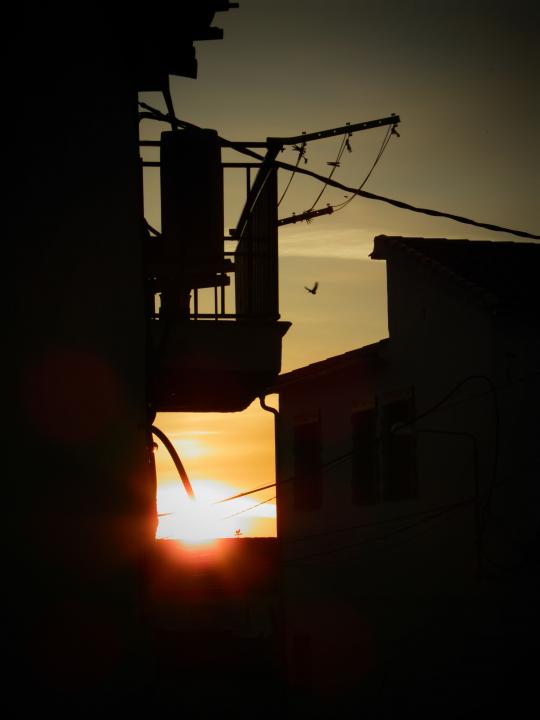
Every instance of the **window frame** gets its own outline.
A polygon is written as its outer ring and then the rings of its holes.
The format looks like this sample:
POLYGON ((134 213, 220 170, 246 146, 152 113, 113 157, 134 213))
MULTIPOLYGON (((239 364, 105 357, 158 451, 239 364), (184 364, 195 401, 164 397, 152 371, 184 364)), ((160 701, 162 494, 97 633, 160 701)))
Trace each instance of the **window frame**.
POLYGON ((414 386, 403 390, 379 393, 373 403, 354 408, 351 414, 351 494, 353 505, 368 507, 391 502, 401 502, 415 499, 418 495, 417 452, 415 427, 411 422, 415 416, 415 399, 414 386), (355 417, 364 413, 373 413, 373 430, 369 433, 371 442, 365 438, 363 443, 357 443, 355 435, 355 417), (359 488, 359 469, 363 465, 369 469, 370 465, 372 474, 370 480, 372 491, 363 496, 359 488), (371 443, 371 460, 366 463, 359 463, 358 456, 363 444, 364 450, 368 450, 371 443), (400 405, 405 406, 405 412, 396 412, 397 418, 392 417, 392 407, 396 410, 400 405), (404 428, 391 430, 400 423, 404 423, 404 428), (405 467, 405 477, 397 468, 405 467))
POLYGON ((352 439, 351 481, 352 501, 354 505, 363 506, 375 505, 381 502, 381 493, 379 471, 377 429, 377 418, 378 414, 377 401, 373 404, 354 409, 351 415, 352 439), (361 442, 358 431, 358 421, 362 415, 369 415, 367 432, 361 442), (362 461, 360 458, 363 450, 369 452, 369 462, 362 461), (362 483, 363 470, 369 474, 367 486, 362 483), (363 488, 368 491, 363 493, 363 488))

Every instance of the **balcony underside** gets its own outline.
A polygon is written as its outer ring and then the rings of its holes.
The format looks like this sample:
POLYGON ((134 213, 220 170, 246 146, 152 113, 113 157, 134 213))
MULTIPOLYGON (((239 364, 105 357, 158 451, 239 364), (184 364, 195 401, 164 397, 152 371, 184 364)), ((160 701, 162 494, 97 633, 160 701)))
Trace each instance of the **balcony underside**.
POLYGON ((232 412, 244 410, 271 385, 279 373, 281 365, 281 339, 291 325, 287 322, 253 320, 168 322, 164 320, 156 320, 151 323, 152 343, 154 352, 152 378, 154 407, 159 412, 232 412))

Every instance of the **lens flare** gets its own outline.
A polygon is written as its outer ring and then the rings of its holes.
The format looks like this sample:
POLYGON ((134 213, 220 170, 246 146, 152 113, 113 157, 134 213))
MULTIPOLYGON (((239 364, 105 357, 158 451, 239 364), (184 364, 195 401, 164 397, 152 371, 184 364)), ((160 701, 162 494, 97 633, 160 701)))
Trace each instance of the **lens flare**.
POLYGON ((253 508, 254 500, 250 497, 241 498, 221 504, 215 502, 238 492, 238 489, 215 481, 194 479, 193 483, 196 499, 191 501, 185 494, 179 483, 162 483, 158 488, 157 502, 158 506, 159 521, 156 539, 177 539, 190 544, 203 544, 219 538, 226 538, 257 534, 252 531, 260 520, 266 521, 266 525, 275 518, 275 505, 273 501, 253 508))

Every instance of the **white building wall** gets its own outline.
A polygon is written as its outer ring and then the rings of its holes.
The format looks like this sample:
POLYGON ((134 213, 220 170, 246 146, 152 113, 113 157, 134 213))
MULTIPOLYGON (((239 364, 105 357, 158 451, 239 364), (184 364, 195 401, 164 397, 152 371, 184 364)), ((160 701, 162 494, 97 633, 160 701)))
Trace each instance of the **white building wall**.
POLYGON ((379 364, 358 358, 344 370, 337 359, 334 373, 329 363, 281 391, 277 434, 278 456, 278 488, 278 532, 283 548, 289 662, 294 682, 299 663, 310 670, 297 687, 322 697, 360 691, 376 702, 377 671, 405 661, 430 673, 428 655, 447 671, 456 658, 437 657, 437 650, 454 637, 456 654, 474 626, 480 635, 489 636, 498 612, 490 586, 477 584, 490 570, 488 554, 500 551, 497 530, 504 516, 512 533, 526 517, 521 537, 530 543, 534 527, 538 527, 538 489, 531 476, 535 463, 538 395, 527 382, 508 390, 508 382, 539 367, 538 336, 529 326, 491 315, 469 288, 459 286, 453 278, 412 258, 387 261, 390 343, 380 347, 379 364), (320 415, 324 464, 352 451, 351 413, 411 391, 417 416, 441 404, 414 424, 417 450, 418 496, 407 500, 362 506, 352 504, 350 458, 324 468, 321 508, 308 511, 293 509, 293 426, 303 419, 320 415), (480 510, 488 497, 492 501, 483 525, 480 510), (435 627, 442 644, 431 643, 429 626, 435 627), (337 660, 332 647, 339 646, 346 663, 337 660), (304 649, 297 658, 297 643, 304 649), (498 487, 506 479, 506 489, 498 487))

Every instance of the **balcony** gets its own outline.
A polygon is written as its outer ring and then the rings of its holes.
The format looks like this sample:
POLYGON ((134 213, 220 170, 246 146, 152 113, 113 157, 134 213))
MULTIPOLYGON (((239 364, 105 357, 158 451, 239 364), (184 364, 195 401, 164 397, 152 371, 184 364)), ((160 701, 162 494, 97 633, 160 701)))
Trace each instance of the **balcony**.
POLYGON ((291 323, 270 321, 240 320, 228 322, 194 321, 174 323, 168 329, 162 321, 152 322, 152 338, 155 357, 159 364, 154 373, 154 404, 157 411, 184 412, 229 412, 243 410, 272 384, 279 373, 281 365, 281 340, 291 323), (164 341, 165 333, 169 337, 164 341))
POLYGON ((230 412, 243 410, 270 387, 280 371, 282 338, 291 324, 280 320, 278 302, 277 201, 276 169, 265 163, 222 163, 219 141, 214 131, 173 131, 162 133, 160 167, 162 230, 149 232, 146 244, 146 270, 148 294, 148 330, 150 338, 150 391, 153 408, 158 412, 230 412), (223 231, 223 167, 243 168, 246 174, 246 202, 237 228, 226 238, 223 231), (259 171, 251 184, 251 172, 254 167, 259 171))

